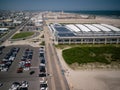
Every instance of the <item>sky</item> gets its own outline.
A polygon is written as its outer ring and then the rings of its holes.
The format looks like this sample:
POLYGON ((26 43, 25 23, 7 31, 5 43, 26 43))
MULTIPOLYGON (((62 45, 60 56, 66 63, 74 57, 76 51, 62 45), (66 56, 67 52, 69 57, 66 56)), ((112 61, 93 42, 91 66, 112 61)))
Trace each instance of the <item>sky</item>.
POLYGON ((0 9, 9 10, 120 10, 120 0, 0 0, 0 9))

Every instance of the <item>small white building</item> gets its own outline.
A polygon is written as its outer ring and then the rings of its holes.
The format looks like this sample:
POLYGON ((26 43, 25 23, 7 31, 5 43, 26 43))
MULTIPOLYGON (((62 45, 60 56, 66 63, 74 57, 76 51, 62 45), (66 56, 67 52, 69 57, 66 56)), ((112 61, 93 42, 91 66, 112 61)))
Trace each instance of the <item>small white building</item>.
POLYGON ((16 24, 21 24, 23 22, 21 21, 14 20, 13 23, 16 24))
POLYGON ((0 34, 6 33, 8 30, 8 28, 0 28, 0 34))

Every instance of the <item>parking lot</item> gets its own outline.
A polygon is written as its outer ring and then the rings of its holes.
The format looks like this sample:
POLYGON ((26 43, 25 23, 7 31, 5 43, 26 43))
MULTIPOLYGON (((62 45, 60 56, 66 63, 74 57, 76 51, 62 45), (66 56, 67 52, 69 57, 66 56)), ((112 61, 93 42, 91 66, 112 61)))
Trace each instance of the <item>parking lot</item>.
POLYGON ((21 83, 23 81, 27 81, 29 85, 28 88, 28 90, 38 90, 40 89, 39 85, 40 87, 40 77, 38 76, 39 72, 39 66, 40 62, 39 55, 38 51, 39 53, 39 48, 35 48, 30 46, 26 46, 25 45, 21 46, 12 46, 6 47, 2 50, 2 54, 0 56, 0 60, 1 62, 6 55, 11 49, 11 48, 15 47, 20 49, 19 50, 16 56, 16 57, 9 68, 8 71, 1 71, 0 74, 0 83, 3 83, 3 86, 0 87, 0 90, 9 90, 9 89, 11 86, 13 82, 19 82, 21 83), (24 69, 22 73, 17 73, 17 69, 19 68, 19 62, 20 62, 24 52, 27 49, 33 50, 33 55, 32 57, 30 70, 27 70, 26 72, 24 69), (31 73, 32 72, 34 73, 31 73))

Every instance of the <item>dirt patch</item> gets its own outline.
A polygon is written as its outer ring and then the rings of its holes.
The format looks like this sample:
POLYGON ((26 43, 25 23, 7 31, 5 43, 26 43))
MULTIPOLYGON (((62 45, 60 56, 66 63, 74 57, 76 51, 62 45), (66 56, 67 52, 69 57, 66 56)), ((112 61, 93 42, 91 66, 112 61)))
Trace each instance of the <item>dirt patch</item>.
POLYGON ((112 61, 112 54, 102 54, 106 57, 104 58, 110 62, 112 61))
POLYGON ((96 54, 92 52, 89 54, 89 56, 94 57, 96 56, 96 54))
POLYGON ((119 70, 120 68, 120 63, 114 62, 113 62, 110 64, 106 64, 95 62, 97 63, 92 63, 82 64, 74 63, 68 66, 73 70, 88 70, 101 69, 99 70, 103 69, 108 70, 106 69, 111 70, 119 70))

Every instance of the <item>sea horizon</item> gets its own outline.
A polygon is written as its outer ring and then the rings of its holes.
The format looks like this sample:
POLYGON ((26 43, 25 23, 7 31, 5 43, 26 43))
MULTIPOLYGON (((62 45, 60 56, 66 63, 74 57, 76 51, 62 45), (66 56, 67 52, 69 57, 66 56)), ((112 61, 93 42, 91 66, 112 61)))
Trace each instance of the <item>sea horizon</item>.
POLYGON ((38 11, 42 12, 45 11, 58 12, 71 13, 78 14, 91 15, 105 16, 118 16, 116 17, 120 16, 120 10, 4 10, 0 9, 0 11, 38 11))

